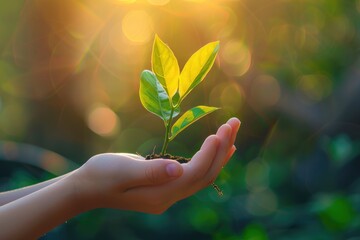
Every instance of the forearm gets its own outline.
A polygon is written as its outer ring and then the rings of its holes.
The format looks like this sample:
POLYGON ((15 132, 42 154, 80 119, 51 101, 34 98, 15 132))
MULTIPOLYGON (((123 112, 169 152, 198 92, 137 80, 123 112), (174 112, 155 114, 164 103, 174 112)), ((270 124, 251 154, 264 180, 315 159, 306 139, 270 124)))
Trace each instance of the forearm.
POLYGON ((84 209, 79 208, 79 202, 76 198, 76 191, 75 186, 71 178, 64 178, 33 193, 0 207, 0 239, 36 239, 56 226, 61 224, 76 215, 81 213, 84 209))
POLYGON ((37 191, 54 183, 62 179, 68 175, 71 173, 63 175, 37 184, 36 184, 22 188, 5 192, 0 193, 0 206, 4 205, 11 202, 23 197, 37 191))

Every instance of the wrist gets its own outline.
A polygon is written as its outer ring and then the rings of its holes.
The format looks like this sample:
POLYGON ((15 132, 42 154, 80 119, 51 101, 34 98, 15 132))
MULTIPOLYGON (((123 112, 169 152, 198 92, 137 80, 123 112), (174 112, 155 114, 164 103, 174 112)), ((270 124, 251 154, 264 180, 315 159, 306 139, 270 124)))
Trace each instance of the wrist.
POLYGON ((94 195, 91 191, 90 182, 86 181, 82 174, 77 170, 62 180, 66 181, 68 186, 69 186, 71 193, 71 200, 78 211, 78 213, 89 211, 93 209, 98 208, 98 206, 96 206, 96 202, 94 199, 94 195))

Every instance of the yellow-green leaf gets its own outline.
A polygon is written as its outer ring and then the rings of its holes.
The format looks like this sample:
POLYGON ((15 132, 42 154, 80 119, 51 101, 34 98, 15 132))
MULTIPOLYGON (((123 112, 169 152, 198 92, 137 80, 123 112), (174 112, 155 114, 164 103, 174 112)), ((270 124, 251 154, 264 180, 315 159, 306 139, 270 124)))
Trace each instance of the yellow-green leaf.
POLYGON ((154 41, 152 53, 152 70, 156 75, 159 81, 165 89, 168 94, 171 99, 178 90, 179 78, 180 72, 177 60, 172 51, 156 34, 154 41))
POLYGON ((179 94, 181 100, 186 97, 187 94, 204 79, 206 75, 210 70, 214 62, 219 49, 219 41, 215 41, 217 42, 212 42, 206 45, 193 54, 187 62, 184 67, 180 75, 179 88, 179 94))
POLYGON ((150 112, 160 117, 165 121, 169 120, 171 111, 171 107, 168 94, 167 93, 156 77, 154 73, 148 70, 144 70, 141 75, 140 87, 139 92, 141 102, 144 107, 150 112))
POLYGON ((205 106, 198 106, 189 110, 182 115, 174 124, 171 129, 171 135, 170 140, 172 140, 181 132, 196 121, 210 113, 214 111, 219 109, 220 108, 205 106))

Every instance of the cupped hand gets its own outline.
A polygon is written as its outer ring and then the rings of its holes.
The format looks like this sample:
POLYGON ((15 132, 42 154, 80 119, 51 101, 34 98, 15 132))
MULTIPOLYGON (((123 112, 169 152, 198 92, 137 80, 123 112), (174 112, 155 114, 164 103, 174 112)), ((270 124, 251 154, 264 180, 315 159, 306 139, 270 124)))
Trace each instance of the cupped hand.
POLYGON ((216 134, 207 137, 199 151, 193 156, 191 161, 184 164, 180 164, 173 160, 164 159, 144 160, 144 158, 138 155, 121 153, 117 154, 113 154, 109 153, 97 155, 88 160, 85 164, 70 176, 74 179, 74 184, 77 194, 77 201, 82 203, 83 207, 88 209, 97 208, 112 208, 158 214, 163 212, 176 202, 182 199, 192 195, 213 183, 221 170, 231 157, 236 149, 234 143, 241 122, 236 118, 231 118, 228 122, 222 125, 218 130, 216 134))

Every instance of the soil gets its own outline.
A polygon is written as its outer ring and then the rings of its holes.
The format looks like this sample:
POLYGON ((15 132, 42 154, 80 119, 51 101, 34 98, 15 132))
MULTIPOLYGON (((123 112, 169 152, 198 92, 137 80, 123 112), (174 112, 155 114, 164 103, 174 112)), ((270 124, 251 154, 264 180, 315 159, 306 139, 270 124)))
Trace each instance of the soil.
POLYGON ((175 156, 168 154, 163 155, 157 154, 150 154, 145 157, 146 161, 147 160, 159 158, 170 159, 178 161, 180 163, 186 163, 190 161, 191 159, 192 158, 187 158, 180 156, 175 156))
MULTIPOLYGON (((177 161, 180 163, 186 163, 192 160, 190 159, 192 158, 187 158, 180 156, 174 156, 170 154, 163 154, 165 155, 157 154, 153 153, 153 154, 146 155, 145 159, 148 160, 160 158, 176 160, 177 161)), ((217 191, 218 195, 221 196, 223 195, 223 193, 219 186, 214 183, 212 183, 213 188, 217 191)))

